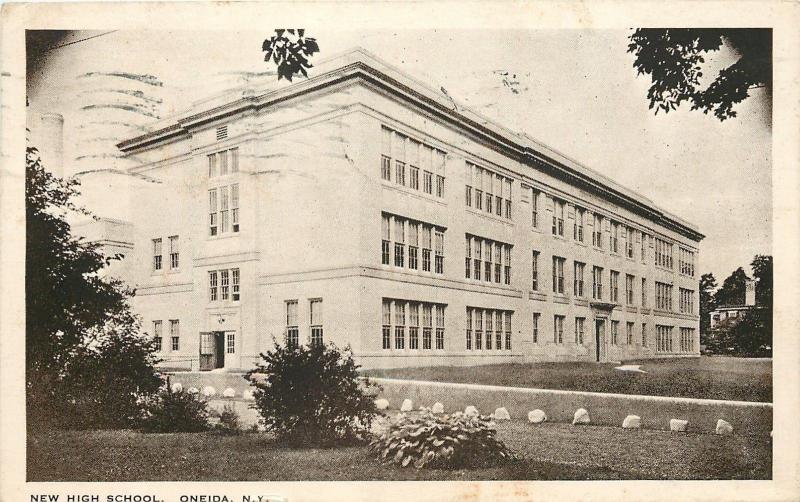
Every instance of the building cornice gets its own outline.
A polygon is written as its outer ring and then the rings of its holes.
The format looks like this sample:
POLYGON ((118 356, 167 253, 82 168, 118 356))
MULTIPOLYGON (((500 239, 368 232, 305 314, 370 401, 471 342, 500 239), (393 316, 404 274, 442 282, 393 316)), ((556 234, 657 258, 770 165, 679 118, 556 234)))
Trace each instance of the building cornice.
POLYGON ((127 154, 149 148, 166 141, 189 137, 190 130, 212 122, 245 113, 252 113, 277 104, 328 88, 346 81, 359 80, 379 88, 404 101, 409 102, 486 144, 491 148, 523 164, 536 168, 632 211, 694 241, 700 241, 705 237, 692 225, 655 207, 648 199, 606 179, 601 175, 527 137, 516 134, 467 109, 461 108, 446 96, 429 88, 360 50, 349 54, 351 61, 347 64, 279 89, 255 96, 245 96, 198 113, 178 118, 175 122, 157 130, 119 143, 117 147, 127 154))

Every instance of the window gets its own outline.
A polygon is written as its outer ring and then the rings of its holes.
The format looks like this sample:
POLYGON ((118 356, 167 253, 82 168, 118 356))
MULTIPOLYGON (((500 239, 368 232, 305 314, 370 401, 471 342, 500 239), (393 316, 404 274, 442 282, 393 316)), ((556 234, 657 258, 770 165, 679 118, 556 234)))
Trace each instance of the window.
POLYGON ((618 341, 619 331, 619 321, 612 320, 611 323, 611 344, 614 345, 618 345, 619 339, 618 341))
POLYGON ((172 351, 179 351, 180 343, 180 327, 179 320, 169 320, 170 326, 171 348, 172 351))
POLYGON ((564 218, 565 202, 559 199, 553 198, 553 205, 552 230, 552 234, 563 237, 564 233, 564 218))
POLYGON ((630 227, 627 227, 626 248, 626 254, 627 258, 632 259, 634 258, 634 229, 630 227))
POLYGON ((673 269, 673 244, 659 238, 655 238, 655 264, 657 266, 671 270, 673 269))
POLYGON ((153 270, 156 271, 162 270, 162 238, 152 239, 153 247, 153 270))
POLYGON ((504 215, 506 219, 512 219, 512 181, 506 177, 504 180, 505 212, 504 215))
POLYGON ((436 274, 443 274, 444 246, 444 232, 437 228, 435 231, 435 270, 434 270, 436 274))
POLYGON ((694 291, 682 288, 679 288, 679 309, 680 313, 685 313, 694 314, 694 291))
POLYGON ((648 346, 647 333, 647 324, 642 322, 641 327, 642 347, 646 347, 648 346))
POLYGON ((511 265, 510 261, 511 255, 511 245, 505 245, 501 248, 503 249, 504 263, 505 264, 504 269, 504 281, 506 285, 511 285, 511 265))
POLYGON ((466 233, 467 248, 472 257, 472 278, 476 280, 483 280, 487 282, 492 282, 501 283, 501 278, 506 285, 510 284, 511 270, 510 257, 511 259, 511 245, 467 234, 466 233), (500 273, 501 267, 503 271, 502 278, 500 273))
POLYGON ((580 262, 574 261, 574 279, 573 292, 576 297, 584 297, 584 276, 585 264, 580 262))
POLYGON ((583 208, 575 207, 575 216, 573 232, 573 239, 579 242, 584 242, 584 216, 585 212, 583 208))
POLYGON ((672 311, 672 296, 673 286, 664 283, 656 282, 656 308, 661 310, 668 311, 672 311))
POLYGON ((389 129, 384 127, 382 130, 382 145, 381 168, 381 178, 387 181, 391 181, 391 157, 392 131, 389 129))
POLYGON ((214 236, 218 235, 218 204, 217 189, 210 189, 209 192, 209 235, 214 236))
POLYGON ((162 350, 162 324, 163 324, 161 320, 153 320, 153 331, 154 347, 156 351, 161 352, 162 350))
POLYGON ((619 223, 612 221, 610 224, 611 229, 610 236, 610 251, 616 254, 620 251, 618 250, 619 236, 619 223))
POLYGON ((465 279, 472 279, 471 265, 472 267, 472 240, 468 235, 465 241, 465 279))
POLYGON ((466 205, 495 216, 511 219, 511 195, 512 183, 511 179, 470 162, 467 162, 465 174, 466 184, 465 195, 466 205))
POLYGON ((416 191, 420 190, 419 172, 423 170, 423 180, 422 189, 426 194, 434 195, 434 174, 436 175, 435 182, 435 193, 437 197, 444 198, 446 153, 428 145, 386 127, 382 127, 381 154, 381 180, 392 181, 392 164, 394 160, 394 180, 396 184, 416 191))
POLYGON ((630 306, 634 305, 634 291, 633 293, 634 285, 634 276, 626 273, 626 304, 630 306))
POLYGON ((405 310, 406 304, 405 302, 395 302, 395 349, 401 350, 405 348, 405 322, 406 314, 405 310))
POLYGON ((230 154, 231 166, 231 173, 235 173, 239 172, 239 151, 238 146, 237 148, 233 148, 229 150, 230 154))
POLYGON ((679 250, 679 272, 683 275, 694 277, 695 273, 694 266, 694 252, 687 249, 681 247, 679 250))
POLYGON ((217 301, 218 297, 218 271, 209 271, 209 297, 210 301, 217 301))
POLYGON ((695 334, 695 330, 692 328, 680 328, 680 351, 686 353, 694 352, 695 334))
POLYGON ((502 251, 500 243, 495 243, 495 251, 494 255, 495 259, 494 268, 495 272, 494 273, 494 280, 497 284, 501 282, 502 257, 502 251))
POLYGON ((392 139, 392 154, 394 158, 395 166, 395 183, 405 186, 405 165, 407 137, 394 131, 392 139))
POLYGON ((395 179, 396 183, 405 186, 406 182, 405 169, 405 163, 400 160, 396 160, 395 163, 396 170, 395 171, 395 179))
POLYGON ((222 186, 218 188, 220 195, 220 233, 226 233, 229 231, 230 223, 230 211, 229 188, 228 186, 222 186))
POLYGON ((310 321, 310 339, 312 347, 313 346, 323 345, 323 322, 322 299, 314 299, 309 301, 310 321))
POLYGON ((423 303, 423 350, 430 350, 432 347, 432 313, 433 305, 428 303, 423 303))
POLYGON ((409 348, 413 350, 419 350, 419 303, 409 303, 409 348))
POLYGON ((217 157, 215 153, 207 155, 208 163, 208 178, 212 178, 217 176, 217 165, 216 161, 217 157))
POLYGON ((534 250, 532 253, 532 291, 538 291, 539 289, 538 261, 540 252, 534 250))
POLYGON ((404 230, 405 224, 405 220, 400 218, 394 218, 394 241, 395 239, 394 248, 394 266, 404 268, 405 258, 404 230))
POLYGON ((531 223, 534 228, 539 228, 538 207, 539 192, 535 189, 531 189, 531 210, 532 210, 531 214, 532 216, 531 223))
POLYGON ((444 305, 436 305, 436 350, 444 350, 444 331, 445 327, 444 318, 444 305))
POLYGON ((232 228, 232 232, 238 233, 240 228, 239 219, 239 185, 237 184, 230 185, 231 197, 231 210, 232 228))
POLYGON ((179 269, 179 236, 169 236, 170 256, 170 269, 179 269))
POLYGON ((656 352, 673 352, 672 337, 673 326, 656 325, 656 352))
POLYGON ((617 303, 619 302, 618 296, 618 292, 619 272, 611 270, 610 273, 610 301, 617 303))
POLYGON ((391 301, 384 298, 382 305, 382 348, 385 350, 391 349, 391 301))
POLYGON ((468 306, 466 310, 467 328, 467 350, 483 350, 511 350, 512 345, 511 334, 511 326, 512 312, 507 310, 477 308, 468 306), (472 343, 474 335, 474 346, 472 343))
POLYGON ((593 299, 598 300, 602 300, 602 275, 603 269, 600 267, 594 266, 592 275, 593 281, 593 299))
POLYGON ((445 229, 424 223, 387 213, 382 213, 382 222, 381 261, 382 265, 389 265, 391 260, 390 251, 393 247, 394 253, 393 266, 404 268, 408 262, 408 269, 419 270, 419 262, 420 230, 421 228, 422 252, 422 271, 431 272, 431 258, 432 244, 435 244, 435 252, 434 271, 438 274, 443 274, 444 264, 444 237, 445 229), (406 246, 408 246, 408 259, 406 262, 406 246), (434 236, 436 241, 431 241, 434 236))
POLYGON ((644 308, 648 307, 647 306, 647 282, 646 278, 642 278, 641 281, 641 306, 644 308))
POLYGON ((584 343, 585 318, 581 317, 575 317, 575 343, 578 345, 583 345, 584 343))
POLYGON ((430 272, 431 268, 431 259, 432 237, 432 227, 425 225, 423 228, 422 257, 422 269, 426 272, 430 272))
POLYGON ((557 344, 563 344, 563 327, 565 316, 559 315, 554 315, 554 337, 553 341, 557 344))
POLYGON ((383 213, 382 218, 382 248, 381 263, 384 265, 389 265, 390 259, 390 224, 391 220, 389 215, 383 213))
POLYGON ((417 270, 419 265, 418 261, 419 247, 419 223, 410 221, 408 224, 408 237, 409 265, 409 269, 417 270))
POLYGON ((219 165, 220 175, 228 175, 228 160, 227 151, 221 151, 217 153, 219 161, 219 165))
POLYGON ((229 270, 220 270, 220 282, 221 300, 225 301, 229 299, 230 285, 230 275, 229 270))
POLYGON ((566 260, 564 258, 553 256, 552 285, 553 293, 564 294, 564 264, 566 260))
POLYGON ((230 354, 234 354, 235 352, 235 333, 233 332, 230 332, 226 333, 226 353, 230 354))
POLYGON ((231 269, 231 273, 232 281, 231 285, 232 287, 232 301, 236 302, 240 300, 240 276, 239 269, 231 269))
POLYGON ((488 282, 492 282, 492 259, 494 247, 493 243, 490 241, 484 241, 485 245, 484 261, 484 280, 488 282))
POLYGON ((642 232, 641 233, 641 259, 642 263, 645 263, 647 258, 647 251, 646 253, 647 243, 648 237, 646 233, 642 232))
POLYGON ((532 326, 532 343, 538 343, 539 335, 538 337, 539 331, 539 325, 540 313, 533 313, 532 326))
POLYGON ((239 184, 232 184, 209 189, 209 234, 212 236, 230 232, 237 233, 240 227, 239 222, 239 184))
POLYGON ((603 217, 600 215, 595 213, 593 216, 593 246, 602 249, 602 229, 603 217))
POLYGON ((627 322, 626 325, 626 342, 629 346, 634 344, 634 322, 627 322))
POLYGON ((287 347, 291 348, 295 348, 299 346, 298 308, 298 300, 288 300, 286 303, 286 339, 287 347))

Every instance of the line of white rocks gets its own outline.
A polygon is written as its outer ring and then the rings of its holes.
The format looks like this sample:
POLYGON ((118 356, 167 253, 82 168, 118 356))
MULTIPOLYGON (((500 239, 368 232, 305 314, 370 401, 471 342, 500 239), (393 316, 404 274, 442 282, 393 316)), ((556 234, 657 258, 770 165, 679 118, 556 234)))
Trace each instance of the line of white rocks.
MULTIPOLYGON (((201 390, 193 386, 186 389, 186 392, 194 395, 201 394, 208 399, 217 395, 217 390, 212 386, 204 386, 201 390)), ((221 395, 224 398, 232 399, 236 397, 236 393, 235 389, 229 387, 224 389, 221 395)), ((249 401, 254 399, 253 391, 246 389, 241 394, 241 398, 249 401)), ((184 386, 180 383, 173 383, 170 390, 174 393, 181 392, 184 386)))
MULTIPOLYGON (((580 408, 574 413, 572 425, 585 425, 591 423, 589 412, 585 408, 580 408)), ((641 417, 636 415, 627 415, 621 424, 623 429, 641 429, 641 417)), ((675 432, 687 432, 689 421, 674 418, 669 420, 669 430, 675 432)), ((529 412, 527 418, 530 423, 538 424, 547 421, 547 414, 542 410, 536 409, 529 412)), ((719 435, 729 435, 733 433, 733 426, 723 419, 719 419, 716 424, 715 433, 719 435)), ((505 407, 499 407, 490 416, 494 421, 512 420, 508 411, 505 407)), ((413 410, 413 401, 405 398, 400 408, 400 412, 408 412, 413 410)), ((377 410, 388 410, 390 403, 385 399, 376 399, 375 403, 377 410)), ((470 405, 465 408, 464 415, 480 416, 479 412, 475 406, 470 405)), ((443 403, 437 402, 431 408, 431 412, 437 414, 444 413, 443 403)))

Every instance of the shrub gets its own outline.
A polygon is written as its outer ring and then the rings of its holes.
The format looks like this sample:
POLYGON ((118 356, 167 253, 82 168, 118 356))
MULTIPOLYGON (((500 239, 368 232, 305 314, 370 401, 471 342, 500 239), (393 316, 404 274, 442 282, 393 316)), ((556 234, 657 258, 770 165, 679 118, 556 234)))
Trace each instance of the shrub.
POLYGON ((201 432, 209 429, 209 412, 206 401, 197 395, 183 390, 173 392, 168 388, 164 388, 157 395, 146 402, 145 416, 142 420, 140 427, 143 431, 160 433, 171 432, 201 432))
POLYGON ((371 392, 376 388, 366 380, 361 381, 350 349, 339 350, 335 345, 286 347, 275 343, 273 349, 260 355, 263 360, 245 376, 254 388, 254 402, 251 406, 260 413, 262 424, 267 431, 272 432, 281 440, 291 443, 326 444, 364 439, 376 412, 371 392))
POLYGON ((459 412, 449 415, 435 415, 426 407, 418 412, 411 414, 398 414, 391 422, 384 432, 371 442, 371 448, 384 463, 394 463, 406 467, 413 464, 416 468, 429 467, 454 468, 490 465, 501 462, 514 460, 515 456, 502 442, 496 439, 496 432, 488 417, 469 415, 459 412))
POLYGON ((239 421, 239 415, 232 406, 226 404, 221 412, 218 412, 218 422, 213 427, 213 431, 226 435, 238 435, 243 431, 239 421))

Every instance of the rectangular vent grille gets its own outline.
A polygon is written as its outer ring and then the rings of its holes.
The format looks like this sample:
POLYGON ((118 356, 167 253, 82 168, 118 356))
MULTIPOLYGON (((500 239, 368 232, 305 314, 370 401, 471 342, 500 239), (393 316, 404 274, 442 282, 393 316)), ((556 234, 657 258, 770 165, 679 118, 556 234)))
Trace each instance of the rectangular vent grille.
POLYGON ((217 127, 216 132, 216 137, 217 141, 227 139, 228 135, 228 127, 226 124, 225 126, 221 126, 217 127))

